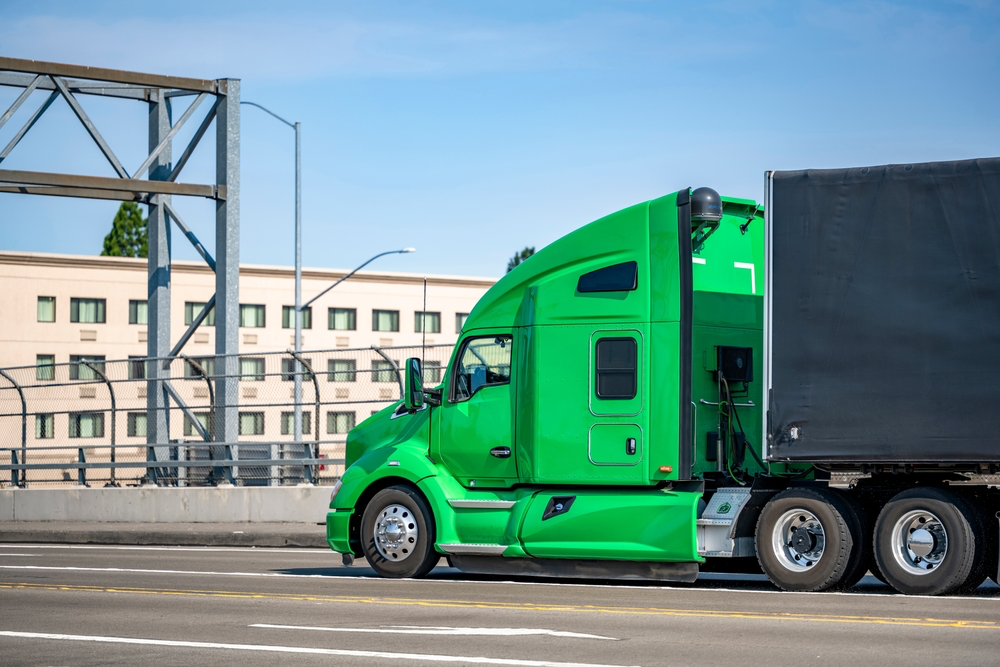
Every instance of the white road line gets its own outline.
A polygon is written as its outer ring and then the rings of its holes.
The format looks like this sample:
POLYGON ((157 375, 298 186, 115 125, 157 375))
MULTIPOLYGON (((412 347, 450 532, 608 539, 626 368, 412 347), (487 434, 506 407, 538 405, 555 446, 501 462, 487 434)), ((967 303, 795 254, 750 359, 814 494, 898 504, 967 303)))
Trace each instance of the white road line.
POLYGON ((379 628, 356 628, 305 626, 262 624, 253 624, 247 627, 279 629, 357 633, 402 634, 478 636, 536 636, 540 635, 556 637, 609 640, 618 641, 617 638, 588 634, 545 629, 523 628, 446 627, 424 626, 387 626, 379 628))
MULTIPOLYGON (((306 574, 198 571, 116 568, 58 567, 52 566, 0 565, 0 570, 32 570, 162 574, 197 575, 274 578, 320 578, 340 582, 358 582, 370 587, 374 579, 387 585, 401 585, 417 581, 424 584, 479 585, 505 585, 591 588, 651 590, 705 592, 714 592, 736 594, 774 594, 778 595, 876 597, 882 598, 899 596, 895 593, 833 592, 811 592, 768 590, 751 590, 727 588, 653 585, 643 586, 624 584, 586 584, 569 581, 563 582, 448 579, 382 579, 370 576, 332 576, 320 574, 306 574)), ((968 595, 964 596, 925 596, 909 595, 905 599, 922 599, 942 601, 955 600, 977 600, 995 604, 1000 603, 1000 594, 989 597, 968 595)))
POLYGON ((16 638, 138 645, 203 649, 218 649, 353 657, 358 658, 379 658, 386 659, 498 665, 508 665, 518 667, 619 667, 611 665, 499 658, 372 651, 285 646, 221 643, 122 637, 98 636, 24 632, 0 631, 0 636, 16 638))
POLYGON ((35 557, 37 554, 31 554, 9 553, 0 553, 0 557, 35 557))
POLYGON ((269 553, 300 554, 304 553, 312 555, 321 554, 339 555, 327 548, 270 548, 248 547, 205 547, 149 546, 103 545, 37 545, 5 544, 3 548, 30 549, 50 549, 107 550, 152 551, 212 552, 238 552, 269 553))

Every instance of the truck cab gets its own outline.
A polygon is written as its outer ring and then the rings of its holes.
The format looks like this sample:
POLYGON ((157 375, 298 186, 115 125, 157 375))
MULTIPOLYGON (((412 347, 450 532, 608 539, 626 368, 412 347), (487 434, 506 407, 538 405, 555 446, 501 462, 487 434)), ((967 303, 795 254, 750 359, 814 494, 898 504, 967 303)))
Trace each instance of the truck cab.
POLYGON ((710 188, 687 189, 619 211, 574 231, 535 254, 496 283, 469 314, 439 388, 419 387, 419 360, 408 361, 405 399, 362 422, 348 435, 346 471, 333 496, 327 523, 330 548, 345 554, 364 555, 383 576, 421 576, 444 555, 461 570, 562 576, 631 577, 693 581, 707 552, 705 528, 698 525, 706 491, 758 470, 745 449, 761 445, 761 381, 753 372, 762 351, 764 227, 760 207, 753 201, 721 197, 710 188), (730 404, 739 404, 739 423, 731 419, 730 404))

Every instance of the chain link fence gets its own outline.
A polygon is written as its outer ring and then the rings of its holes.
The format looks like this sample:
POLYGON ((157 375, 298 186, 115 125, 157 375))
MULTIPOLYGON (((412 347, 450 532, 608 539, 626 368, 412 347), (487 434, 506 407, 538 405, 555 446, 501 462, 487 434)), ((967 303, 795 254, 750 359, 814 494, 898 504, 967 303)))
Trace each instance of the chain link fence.
POLYGON ((424 357, 424 386, 433 387, 441 381, 452 345, 317 350, 300 352, 302 438, 296 441, 294 427, 296 358, 291 352, 236 354, 238 437, 235 442, 220 442, 214 437, 216 412, 225 407, 216 390, 226 364, 222 356, 106 360, 102 357, 71 357, 71 362, 0 368, 0 487, 45 485, 130 486, 144 485, 203 486, 227 482, 242 485, 285 485, 303 483, 332 483, 342 475, 347 434, 356 424, 401 398, 403 364, 408 357, 424 357), (150 420, 166 418, 164 434, 152 443, 150 420), (149 392, 165 392, 164 408, 151 407, 149 392), (153 379, 155 364, 170 376, 167 380, 153 379))

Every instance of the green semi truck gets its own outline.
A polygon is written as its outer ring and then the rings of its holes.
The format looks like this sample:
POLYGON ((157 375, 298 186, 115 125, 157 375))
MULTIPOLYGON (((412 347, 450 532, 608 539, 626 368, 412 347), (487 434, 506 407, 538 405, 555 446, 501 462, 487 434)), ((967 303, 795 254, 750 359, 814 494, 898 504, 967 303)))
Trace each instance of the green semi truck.
POLYGON ((590 223, 542 249, 495 284, 469 314, 439 387, 422 388, 420 359, 406 360, 403 400, 360 423, 347 437, 345 473, 334 489, 327 518, 328 544, 348 562, 362 554, 382 577, 422 577, 445 555, 453 567, 472 573, 692 582, 701 571, 763 572, 783 590, 816 591, 850 588, 868 571, 905 594, 941 594, 973 589, 997 574, 997 513, 1000 501, 1000 159, 821 171, 767 172, 765 203, 719 196, 710 188, 687 189, 639 204, 590 223))

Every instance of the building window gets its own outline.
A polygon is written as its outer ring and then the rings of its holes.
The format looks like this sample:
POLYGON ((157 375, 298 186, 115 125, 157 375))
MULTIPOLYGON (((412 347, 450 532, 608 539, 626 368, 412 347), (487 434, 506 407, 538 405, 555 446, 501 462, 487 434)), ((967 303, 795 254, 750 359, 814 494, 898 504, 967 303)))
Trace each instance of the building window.
POLYGON ((356 418, 354 412, 335 412, 331 411, 327 413, 327 434, 347 434, 350 430, 354 428, 356 418))
POLYGON ((241 412, 239 415, 239 435, 264 435, 264 412, 241 412))
MULTIPOLYGON (((282 381, 294 381, 295 371, 295 360, 286 358, 282 360, 282 370, 281 377, 282 381)), ((312 374, 308 372, 304 366, 302 366, 302 377, 304 381, 312 381, 312 374)), ((311 368, 312 364, 312 359, 305 359, 306 362, 311 368)))
MULTIPOLYGON (((214 423, 210 412, 196 412, 194 414, 198 422, 210 437, 212 436, 214 423)), ((184 416, 183 433, 185 437, 202 437, 189 418, 184 416)))
POLYGON ((264 366, 265 362, 264 358, 240 358, 240 379, 246 381, 264 381, 264 366))
POLYGON ((102 438, 104 435, 104 413, 69 413, 69 438, 102 438))
POLYGON ((332 330, 356 330, 356 309, 340 308, 328 308, 328 328, 332 330))
POLYGON ((356 382, 356 360, 352 359, 330 359, 328 362, 328 372, 327 379, 331 382, 356 382))
MULTIPOLYGON (((294 316, 295 310, 294 306, 283 306, 282 311, 282 328, 289 329, 294 329, 294 316)), ((302 309, 302 329, 312 329, 312 318, 311 320, 312 310, 310 306, 302 309)))
POLYGON ((47 322, 45 323, 55 322, 55 310, 56 298, 49 296, 39 296, 37 302, 37 322, 47 322))
MULTIPOLYGON (((282 412, 281 417, 281 435, 294 435, 294 412, 282 412)), ((302 414, 302 432, 305 436, 311 434, 312 419, 311 412, 305 410, 302 414)))
MULTIPOLYGON (((185 302, 185 325, 191 325, 195 319, 202 310, 206 304, 203 302, 185 302)), ((200 326, 215 326, 215 310, 213 306, 200 326)))
POLYGON ((415 332, 420 333, 440 333, 441 329, 441 314, 438 312, 431 312, 415 311, 415 332))
POLYGON ((397 376, 393 364, 388 361, 382 360, 372 360, 372 382, 396 382, 397 376))
POLYGON ((132 412, 127 414, 127 435, 130 437, 145 437, 147 434, 147 414, 144 412, 132 412))
POLYGON ((455 313, 455 334, 461 333, 465 323, 468 317, 469 313, 455 313))
POLYGON ((422 368, 422 381, 424 385, 432 386, 441 382, 442 378, 442 369, 441 362, 437 361, 424 361, 422 368))
POLYGON ((129 300, 129 324, 139 324, 144 325, 148 324, 148 302, 145 300, 129 300))
POLYGON ((49 413, 45 414, 35 414, 35 439, 49 439, 54 438, 54 414, 49 413))
POLYGON ((265 305, 240 304, 240 327, 249 328, 261 328, 265 327, 265 305))
POLYGON ((94 369, 104 374, 105 368, 104 362, 105 360, 105 355, 71 355, 70 358, 71 365, 69 369, 69 375, 71 380, 95 380, 100 378, 94 369), (83 361, 89 362, 90 366, 84 364, 83 361))
POLYGON ((71 298, 70 311, 70 321, 74 323, 105 323, 106 319, 106 299, 71 298))
POLYGON ((206 376, 211 377, 214 375, 215 363, 215 357, 197 357, 186 360, 184 367, 184 371, 185 377, 201 377, 201 373, 199 373, 191 362, 192 361, 196 362, 201 368, 206 376))
POLYGON ((142 356, 134 356, 130 355, 128 358, 128 378, 133 380, 146 378, 146 358, 142 356))
POLYGON ((372 331, 399 332, 399 311, 373 310, 372 327, 372 331))
POLYGON ((36 355, 36 380, 43 381, 53 381, 55 378, 55 355, 41 355, 36 355))

